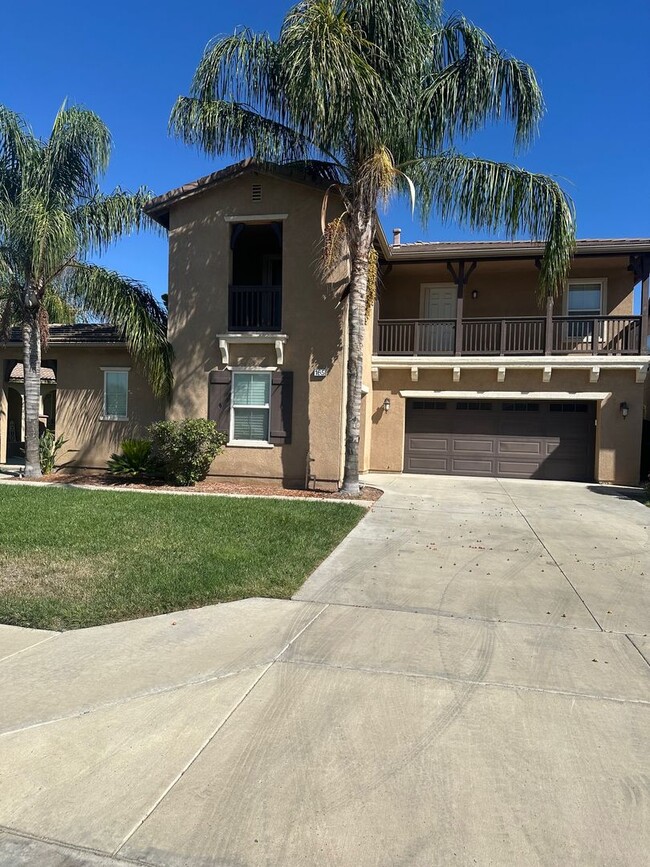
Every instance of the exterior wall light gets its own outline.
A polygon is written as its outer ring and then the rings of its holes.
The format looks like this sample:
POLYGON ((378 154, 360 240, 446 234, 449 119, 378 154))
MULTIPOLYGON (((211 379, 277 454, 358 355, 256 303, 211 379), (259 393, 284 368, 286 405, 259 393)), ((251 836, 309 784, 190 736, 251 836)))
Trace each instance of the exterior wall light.
POLYGON ((479 297, 479 293, 477 289, 473 289, 471 295, 472 299, 475 300, 479 297))
POLYGON ((628 417, 629 413, 629 407, 627 402, 621 402, 620 407, 620 411, 623 418, 625 419, 628 417))
POLYGON ((385 413, 389 412, 391 407, 391 403, 390 398, 386 397, 383 403, 383 408, 385 413))

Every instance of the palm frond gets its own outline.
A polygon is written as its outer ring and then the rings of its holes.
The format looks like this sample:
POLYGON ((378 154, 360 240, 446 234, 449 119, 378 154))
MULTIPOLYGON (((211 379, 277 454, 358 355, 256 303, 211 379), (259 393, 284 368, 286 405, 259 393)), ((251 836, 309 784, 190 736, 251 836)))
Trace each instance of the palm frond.
POLYGON ((419 204, 423 221, 435 207, 443 220, 461 223, 473 229, 504 230, 511 238, 525 232, 533 239, 547 243, 540 273, 540 287, 544 294, 553 294, 559 291, 568 273, 575 240, 575 217, 572 204, 556 182, 544 175, 531 173, 512 165, 473 158, 450 152, 414 161, 407 168, 419 191, 419 204))
POLYGON ((117 239, 138 231, 144 227, 151 228, 158 225, 145 215, 143 209, 151 198, 151 192, 143 186, 133 193, 118 187, 112 194, 96 192, 91 199, 78 206, 73 212, 72 217, 78 236, 80 249, 101 253, 117 239))
POLYGON ((44 167, 47 174, 47 181, 51 190, 75 198, 87 196, 92 197, 96 191, 98 179, 104 174, 109 164, 112 142, 109 130, 101 119, 94 112, 79 106, 68 106, 64 103, 56 116, 47 147, 48 158, 44 167))
POLYGON ((276 107, 274 101, 279 98, 276 66, 277 60, 277 44, 265 33, 258 34, 244 27, 231 35, 216 38, 209 43, 196 70, 190 92, 196 99, 209 101, 223 99, 254 106, 263 111, 276 107))
POLYGON ((97 265, 85 263, 77 263, 66 271, 64 284, 67 298, 84 311, 112 324, 122 331, 127 345, 135 360, 141 364, 156 395, 170 397, 173 384, 172 365, 173 353, 167 338, 167 317, 165 311, 147 288, 140 283, 97 265))
POLYGON ((421 96, 421 147, 426 148, 440 148, 445 141, 452 143, 457 136, 467 137, 490 121, 500 121, 503 117, 514 124, 516 142, 520 145, 526 144, 535 133, 544 111, 544 101, 533 70, 530 66, 498 50, 494 43, 486 33, 462 17, 455 17, 434 33, 433 48, 433 67, 421 96))
POLYGON ((249 153, 261 161, 275 162, 285 160, 307 160, 313 149, 312 143, 302 135, 291 128, 271 119, 265 117, 242 105, 224 100, 201 100, 190 97, 179 97, 173 109, 170 121, 171 130, 187 144, 198 146, 208 154, 217 155, 227 152, 249 153))
POLYGON ((367 58, 376 50, 359 27, 355 26, 348 15, 347 4, 329 0, 309 0, 299 3, 289 11, 285 17, 278 42, 278 74, 281 91, 286 101, 286 109, 281 114, 282 119, 318 143, 326 133, 328 152, 339 150, 349 133, 350 117, 354 118, 357 136, 371 145, 377 140, 377 104, 386 98, 383 80, 367 58))

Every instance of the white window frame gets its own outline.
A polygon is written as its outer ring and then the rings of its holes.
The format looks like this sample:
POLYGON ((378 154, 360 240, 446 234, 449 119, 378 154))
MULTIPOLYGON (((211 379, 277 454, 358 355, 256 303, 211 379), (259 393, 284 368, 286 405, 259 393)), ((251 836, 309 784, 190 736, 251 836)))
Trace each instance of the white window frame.
POLYGON ((270 442, 271 422, 271 412, 272 374, 276 368, 230 368, 231 372, 231 398, 230 415, 229 438, 228 446, 233 447, 256 448, 274 448, 274 445, 270 442), (262 405, 251 405, 253 404, 239 405, 235 405, 235 377, 239 374, 252 374, 264 374, 268 376, 269 386, 268 394, 269 398, 268 404, 262 405), (236 409, 264 409, 268 411, 268 419, 267 436, 266 440, 236 440, 234 437, 234 431, 235 413, 236 409))
MULTIPOLYGON (((586 277, 582 278, 572 278, 568 280, 564 296, 563 311, 563 316, 575 316, 580 319, 581 314, 573 314, 569 312, 569 296, 571 287, 576 286, 592 284, 600 284, 600 313, 596 315, 604 315, 607 308, 607 278, 599 277, 586 277)), ((589 316, 585 316, 581 318, 589 318, 589 316)))
POLYGON ((102 367, 103 377, 103 393, 102 412, 101 421, 128 421, 129 417, 129 379, 130 367, 102 367), (122 416, 113 415, 109 415, 106 410, 107 386, 107 373, 126 373, 126 414, 122 416))

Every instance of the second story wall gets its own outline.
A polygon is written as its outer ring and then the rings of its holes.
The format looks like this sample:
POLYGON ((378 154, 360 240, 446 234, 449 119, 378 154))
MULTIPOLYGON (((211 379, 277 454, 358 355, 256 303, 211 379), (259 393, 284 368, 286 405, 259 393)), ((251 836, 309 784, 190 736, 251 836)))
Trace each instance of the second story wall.
MULTIPOLYGON (((314 458, 317 477, 338 480, 340 469, 341 411, 343 382, 342 337, 343 306, 318 275, 321 234, 320 218, 323 190, 268 175, 248 173, 173 205, 170 212, 169 245, 169 334, 175 353, 175 391, 170 414, 174 418, 207 416, 209 372, 224 367, 217 337, 229 333, 229 285, 233 282, 231 242, 233 218, 270 217, 282 224, 282 316, 277 331, 285 336, 283 369, 293 373, 293 442, 263 454, 259 450, 227 449, 215 465, 222 474, 252 474, 296 480, 304 478, 309 454, 314 458), (261 186, 261 200, 254 201, 253 186, 261 186), (237 452, 236 462, 230 453, 237 452), (314 375, 317 369, 326 373, 314 375)), ((250 344, 231 344, 231 367, 265 367, 277 364, 273 344, 250 344)))
MULTIPOLYGON (((464 318, 544 315, 545 305, 539 301, 538 274, 534 261, 480 261, 471 276, 464 295, 464 318), (471 298, 475 289, 479 297, 471 298)), ((444 262, 431 262, 426 264, 395 263, 384 281, 379 314, 381 319, 420 318, 422 314, 421 299, 422 284, 453 284, 453 279, 444 262)), ((603 315, 633 315, 634 278, 628 268, 627 257, 603 258, 595 257, 574 259, 569 279, 606 280, 603 315)), ((561 294, 555 301, 555 315, 563 315, 566 309, 566 298, 561 294)))

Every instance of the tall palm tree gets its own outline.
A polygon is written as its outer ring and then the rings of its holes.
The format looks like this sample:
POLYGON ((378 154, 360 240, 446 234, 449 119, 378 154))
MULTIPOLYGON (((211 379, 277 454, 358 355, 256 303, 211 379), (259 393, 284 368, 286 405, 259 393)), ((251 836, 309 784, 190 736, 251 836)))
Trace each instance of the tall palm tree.
POLYGON ((434 209, 445 220, 452 219, 474 228, 503 229, 511 236, 524 232, 547 243, 539 274, 542 294, 554 294, 567 274, 574 237, 572 205, 552 179, 509 165, 461 155, 455 145, 492 121, 506 120, 514 125, 516 145, 529 143, 544 112, 543 99, 532 68, 500 51, 484 32, 460 16, 444 20, 441 1, 419 0, 303 0, 287 12, 278 39, 246 30, 210 42, 196 71, 189 96, 178 98, 171 114, 171 129, 185 141, 210 154, 247 153, 267 162, 319 161, 334 175, 345 213, 331 233, 348 246, 350 264, 348 321, 349 345, 344 492, 357 493, 362 383, 362 361, 370 263, 371 272, 378 203, 394 192, 411 195, 425 221, 434 209))
POLYGON ((123 332, 127 344, 135 359, 141 363, 157 395, 167 394, 171 387, 171 352, 166 335, 166 314, 147 288, 137 282, 86 260, 89 255, 102 251, 117 238, 144 225, 142 209, 150 197, 144 187, 133 193, 118 188, 110 194, 101 193, 98 182, 108 166, 112 144, 108 129, 97 115, 82 107, 64 105, 57 114, 48 140, 37 138, 21 116, 0 105, 0 337, 14 322, 22 325, 24 370, 26 454, 26 476, 39 476, 39 411, 42 346, 47 346, 49 314, 67 320, 84 314, 113 324, 123 332))

